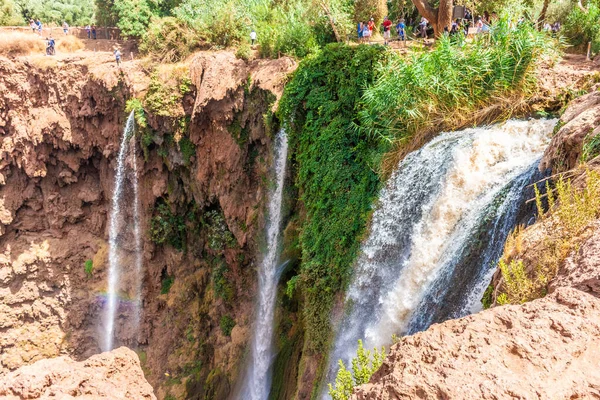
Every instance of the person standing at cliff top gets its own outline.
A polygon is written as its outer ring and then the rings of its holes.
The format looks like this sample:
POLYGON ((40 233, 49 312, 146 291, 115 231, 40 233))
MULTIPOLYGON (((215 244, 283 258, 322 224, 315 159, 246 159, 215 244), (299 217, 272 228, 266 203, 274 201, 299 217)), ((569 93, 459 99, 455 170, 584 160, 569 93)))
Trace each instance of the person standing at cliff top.
POLYGON ((392 23, 387 16, 385 17, 384 18, 383 26, 384 34, 383 32, 384 40, 384 45, 388 45, 389 43, 390 36, 392 23))
POLYGON ((85 30, 87 34, 88 39, 92 38, 91 37, 91 28, 89 24, 85 26, 85 30))
POLYGON ((254 29, 253 28, 250 34, 251 44, 252 45, 254 45, 257 37, 257 35, 254 29))
POLYGON ((120 49, 115 48, 114 52, 115 58, 118 67, 119 65, 120 67, 121 59, 121 54, 119 50, 120 49))
POLYGON ((37 26, 34 20, 32 19, 29 20, 29 25, 32 30, 33 33, 35 33, 37 29, 37 26))
POLYGON ((96 32, 96 26, 94 25, 92 25, 91 29, 92 39, 95 40, 97 39, 96 32))
POLYGON ((36 25, 38 33, 38 35, 42 35, 43 26, 40 20, 38 18, 36 21, 36 25))
POLYGON ((68 35, 69 31, 69 26, 66 21, 63 21, 62 28, 63 26, 63 31, 65 35, 68 35))

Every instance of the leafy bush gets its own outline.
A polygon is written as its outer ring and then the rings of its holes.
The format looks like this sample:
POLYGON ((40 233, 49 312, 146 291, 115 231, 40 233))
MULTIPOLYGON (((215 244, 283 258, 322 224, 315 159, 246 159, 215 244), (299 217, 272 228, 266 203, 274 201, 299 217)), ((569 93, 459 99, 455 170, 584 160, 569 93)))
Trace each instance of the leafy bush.
POLYGON ((91 278, 93 274, 93 268, 94 270, 93 261, 90 259, 89 259, 85 261, 84 266, 84 270, 89 279, 90 278, 91 278))
POLYGON ((219 253, 223 252, 226 247, 235 247, 236 243, 234 236, 229 230, 222 213, 215 210, 211 210, 205 214, 204 218, 207 225, 207 229, 208 245, 210 249, 219 253))
POLYGON ((507 241, 503 256, 499 263, 503 281, 496 299, 497 304, 518 304, 544 296, 546 292, 547 285, 556 275, 560 267, 564 261, 590 233, 589 227, 600 215, 600 173, 593 171, 586 171, 587 183, 583 189, 576 188, 570 181, 560 177, 554 189, 547 187, 548 212, 542 208, 542 196, 536 186, 536 198, 540 219, 536 224, 541 224, 541 232, 536 232, 536 239, 539 243, 530 244, 530 248, 535 248, 535 260, 523 258, 520 240, 507 241))
POLYGON ((174 277, 168 275, 164 277, 163 278, 161 282, 161 294, 168 294, 172 285, 173 285, 174 281, 174 277))
POLYGON ((8 26, 22 25, 26 22, 21 14, 21 10, 17 3, 12 0, 0 0, 0 26, 8 26))
POLYGON ((592 42, 592 52, 595 54, 600 51, 600 25, 598 22, 600 19, 600 7, 597 0, 587 2, 587 12, 583 12, 580 8, 576 6, 572 7, 571 11, 564 22, 563 27, 563 33, 569 40, 571 44, 581 50, 585 50, 588 42, 592 42))
POLYGON ((347 370, 342 360, 338 362, 339 367, 335 382, 335 387, 331 384, 328 385, 329 389, 329 394, 333 400, 348 400, 350 397, 354 388, 355 387, 369 382, 371 377, 381 366, 385 357, 385 347, 378 351, 375 347, 371 356, 371 351, 364 349, 362 341, 358 340, 357 356, 351 360, 352 368, 352 372, 347 370))
POLYGON ((375 138, 370 138, 349 127, 355 120, 358 105, 364 88, 373 82, 375 65, 385 59, 387 54, 382 46, 364 46, 352 47, 341 44, 330 44, 321 52, 302 61, 286 88, 279 107, 282 121, 286 121, 291 153, 298 168, 295 182, 306 213, 300 224, 300 243, 302 250, 301 281, 305 298, 303 310, 307 326, 307 339, 313 349, 324 351, 331 337, 329 315, 335 294, 346 286, 351 271, 350 267, 356 256, 369 214, 380 185, 376 169, 378 155, 386 151, 375 138))
POLYGON ((600 155, 600 134, 593 136, 588 136, 585 141, 583 147, 581 158, 583 162, 589 161, 600 155))
POLYGON ((159 199, 157 205, 154 210, 154 214, 150 222, 150 236, 152 241, 157 244, 169 243, 175 248, 179 250, 183 250, 185 246, 186 232, 185 218, 180 215, 176 215, 164 199, 159 199))
POLYGON ((220 327, 223 334, 223 335, 227 336, 231 336, 231 332, 233 328, 234 328, 236 324, 234 320, 228 315, 226 315, 221 317, 220 322, 220 327))
POLYGON ((59 25, 64 21, 73 26, 77 25, 81 26, 92 22, 94 14, 94 0, 55 0, 51 1, 35 0, 16 0, 23 15, 26 19, 35 18, 39 18, 44 24, 53 23, 59 25))
POLYGON ((199 47, 199 42, 200 38, 198 34, 195 30, 191 29, 182 21, 173 17, 165 17, 163 18, 153 17, 146 33, 142 36, 139 48, 142 53, 150 55, 153 60, 160 62, 176 62, 181 61, 188 57, 191 53, 199 47))
POLYGON ((128 37, 142 37, 146 32, 148 26, 153 15, 153 11, 148 0, 114 0, 113 9, 118 18, 117 26, 119 27, 123 36, 128 37))
POLYGON ((233 288, 227 277, 228 270, 227 266, 225 262, 222 258, 215 258, 213 261, 213 270, 212 277, 215 294, 220 298, 228 302, 233 299, 233 288))
POLYGON ((126 102, 126 106, 125 111, 129 113, 134 110, 134 115, 136 124, 141 128, 147 128, 147 121, 142 102, 139 98, 132 98, 126 102))

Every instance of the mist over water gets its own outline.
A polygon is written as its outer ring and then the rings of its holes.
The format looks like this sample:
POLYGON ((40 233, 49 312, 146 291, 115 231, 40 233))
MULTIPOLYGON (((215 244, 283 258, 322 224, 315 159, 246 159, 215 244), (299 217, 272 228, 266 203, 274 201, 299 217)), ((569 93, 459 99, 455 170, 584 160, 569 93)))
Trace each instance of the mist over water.
POLYGON ((515 224, 516 212, 522 203, 522 192, 530 180, 555 124, 555 120, 532 120, 528 121, 510 121, 504 124, 441 134, 418 151, 410 154, 403 160, 382 191, 372 219, 369 236, 363 245, 355 266, 353 279, 346 296, 346 312, 339 325, 330 357, 329 382, 334 381, 338 358, 346 362, 355 355, 358 339, 363 339, 367 348, 390 346, 393 334, 403 335, 426 329, 432 323, 463 316, 476 310, 507 236, 515 224))

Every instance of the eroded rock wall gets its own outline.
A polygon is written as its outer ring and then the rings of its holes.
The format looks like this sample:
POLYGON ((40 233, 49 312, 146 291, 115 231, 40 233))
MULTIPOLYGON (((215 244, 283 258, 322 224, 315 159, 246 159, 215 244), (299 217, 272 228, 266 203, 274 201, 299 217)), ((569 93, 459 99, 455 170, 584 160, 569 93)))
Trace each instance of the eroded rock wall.
MULTIPOLYGON (((261 231, 272 135, 265 119, 282 91, 284 78, 296 65, 289 59, 245 63, 226 53, 201 53, 186 66, 192 83, 180 100, 178 116, 147 112, 148 128, 138 128, 136 157, 141 170, 138 176, 142 211, 144 269, 142 323, 138 332, 130 327, 127 301, 120 304, 116 329, 116 343, 137 347, 147 379, 156 387, 158 396, 223 398, 229 391, 243 357, 253 312, 255 273, 253 267, 261 231), (157 240, 153 229, 163 216, 158 205, 166 203, 167 214, 180 222, 181 247, 157 240), (173 136, 179 121, 185 121, 187 156, 173 136), (221 327, 224 316, 236 324, 229 332, 221 327)), ((36 59, 0 59, 0 135, 1 141, 0 175, 0 374, 41 359, 66 354, 81 360, 99 352, 101 330, 99 326, 106 292, 108 221, 118 148, 126 117, 125 102, 134 96, 143 99, 153 81, 153 73, 144 62, 126 62, 120 70, 100 56, 92 62, 80 56, 49 65, 36 59), (93 272, 85 271, 86 260, 92 260, 93 272)), ((121 255, 126 266, 120 289, 126 298, 134 285, 129 269, 133 259, 131 236, 123 232, 121 255)))

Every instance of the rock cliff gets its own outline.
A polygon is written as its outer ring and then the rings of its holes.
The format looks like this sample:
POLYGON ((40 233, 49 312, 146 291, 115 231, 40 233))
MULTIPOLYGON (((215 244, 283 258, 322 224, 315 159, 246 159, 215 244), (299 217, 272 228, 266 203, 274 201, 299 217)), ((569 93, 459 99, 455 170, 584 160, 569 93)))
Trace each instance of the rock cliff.
MULTIPOLYGON (((291 59, 245 62, 226 52, 201 52, 186 63, 166 67, 149 65, 143 61, 126 62, 120 69, 113 65, 111 56, 70 56, 59 60, 34 57, 0 60, 0 257, 0 375, 42 359, 67 354, 79 361, 99 352, 100 319, 105 298, 107 266, 107 227, 117 154, 126 116, 126 101, 138 97, 145 111, 135 139, 139 146, 135 156, 141 168, 139 180, 144 238, 143 318, 139 331, 130 328, 128 302, 121 301, 116 326, 116 343, 137 348, 146 376, 157 390, 157 396, 226 396, 241 362, 252 319, 255 273, 252 269, 261 229, 273 124, 272 109, 282 91, 284 78, 296 65, 291 59), (166 220, 177 222, 177 232, 162 232, 159 225, 166 220), (230 331, 221 328, 223 317, 236 324, 230 331)), ((132 241, 123 233, 122 257, 128 265, 132 260, 132 241)), ((135 284, 127 271, 119 284, 125 300, 135 284)))
POLYGON ((122 347, 109 352, 95 355, 84 361, 78 363, 66 356, 41 360, 0 377, 0 396, 5 400, 28 399, 48 399, 55 398, 68 399, 72 398, 95 399, 126 399, 139 400, 143 399, 152 400, 156 399, 151 386, 145 380, 137 355, 132 350, 122 347))

